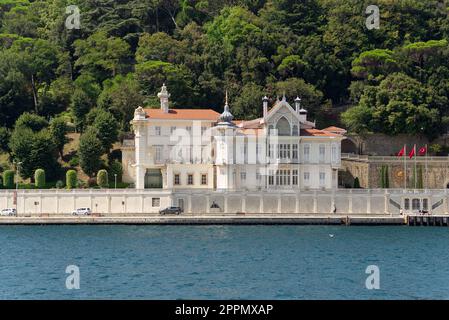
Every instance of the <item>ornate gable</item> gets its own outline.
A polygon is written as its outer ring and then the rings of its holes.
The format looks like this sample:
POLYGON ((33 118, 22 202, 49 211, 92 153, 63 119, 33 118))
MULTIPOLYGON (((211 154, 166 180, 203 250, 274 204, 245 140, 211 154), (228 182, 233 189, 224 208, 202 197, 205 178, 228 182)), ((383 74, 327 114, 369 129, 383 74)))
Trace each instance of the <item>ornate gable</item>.
POLYGON ((300 119, 297 113, 286 100, 285 97, 280 101, 278 101, 270 111, 269 111, 265 120, 265 125, 269 128, 278 129, 279 135, 296 135, 299 130, 300 126, 300 119), (292 134, 287 134, 288 130, 292 134))

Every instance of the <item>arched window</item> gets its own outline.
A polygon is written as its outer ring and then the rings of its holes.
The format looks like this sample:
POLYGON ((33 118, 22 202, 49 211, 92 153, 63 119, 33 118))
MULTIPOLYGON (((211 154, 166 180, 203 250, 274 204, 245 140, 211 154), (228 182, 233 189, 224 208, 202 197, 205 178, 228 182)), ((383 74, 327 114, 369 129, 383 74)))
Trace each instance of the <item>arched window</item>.
POLYGON ((298 131, 298 127, 299 126, 295 125, 293 127, 292 135, 294 136, 298 136, 299 132, 298 131))
POLYGON ((276 127, 278 131, 278 135, 283 136, 290 136, 291 134, 291 129, 290 124, 286 118, 284 117, 283 117, 279 120, 278 121, 276 127))

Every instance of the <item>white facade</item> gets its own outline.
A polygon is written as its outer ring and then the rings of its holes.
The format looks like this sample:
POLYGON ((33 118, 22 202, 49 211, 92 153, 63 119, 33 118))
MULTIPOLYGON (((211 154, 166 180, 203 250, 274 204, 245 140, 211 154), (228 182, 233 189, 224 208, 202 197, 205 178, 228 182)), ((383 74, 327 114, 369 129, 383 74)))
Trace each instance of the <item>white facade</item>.
POLYGON ((268 97, 263 100, 263 118, 247 121, 234 121, 226 100, 225 111, 220 115, 213 110, 173 109, 167 108, 169 95, 165 84, 158 96, 161 101, 160 109, 149 109, 137 108, 132 122, 134 130, 134 140, 125 140, 122 148, 123 156, 124 180, 135 184, 136 189, 152 189, 159 188, 171 190, 183 189, 234 190, 256 191, 261 190, 309 190, 324 190, 338 188, 338 170, 340 166, 341 142, 344 138, 345 130, 333 127, 322 130, 315 129, 315 124, 307 120, 307 111, 300 108, 300 99, 295 99, 295 110, 285 99, 279 100, 268 111, 268 97))

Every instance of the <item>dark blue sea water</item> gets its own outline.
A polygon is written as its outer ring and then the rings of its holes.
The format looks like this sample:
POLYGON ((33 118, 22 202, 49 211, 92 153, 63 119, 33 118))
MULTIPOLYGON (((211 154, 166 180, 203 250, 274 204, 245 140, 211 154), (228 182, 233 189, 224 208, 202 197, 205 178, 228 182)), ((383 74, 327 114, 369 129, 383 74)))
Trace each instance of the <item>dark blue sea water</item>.
POLYGON ((99 298, 138 299, 401 299, 449 299, 449 228, 294 226, 1 226, 0 231, 0 299, 95 299, 99 298), (368 290, 365 286, 367 265, 378 265, 380 272, 380 290, 368 290), (67 265, 77 265, 80 271, 80 290, 66 290, 67 265))

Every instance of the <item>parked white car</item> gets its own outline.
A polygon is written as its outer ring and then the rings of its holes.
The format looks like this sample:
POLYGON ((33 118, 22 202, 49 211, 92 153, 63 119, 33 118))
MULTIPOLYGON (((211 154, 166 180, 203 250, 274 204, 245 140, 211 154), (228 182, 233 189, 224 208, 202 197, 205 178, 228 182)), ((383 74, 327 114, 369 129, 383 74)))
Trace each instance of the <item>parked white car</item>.
POLYGON ((92 214, 90 213, 92 213, 90 208, 79 208, 75 210, 72 213, 72 215, 77 216, 88 216, 92 214))
POLYGON ((16 209, 12 208, 8 208, 1 210, 0 215, 1 216, 17 216, 17 212, 16 209))

